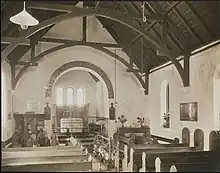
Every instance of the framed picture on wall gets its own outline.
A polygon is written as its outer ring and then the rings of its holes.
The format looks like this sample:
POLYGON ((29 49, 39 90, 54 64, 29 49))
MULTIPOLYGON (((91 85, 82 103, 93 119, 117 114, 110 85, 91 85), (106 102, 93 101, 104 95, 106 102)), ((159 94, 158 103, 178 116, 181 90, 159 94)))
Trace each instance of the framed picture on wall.
POLYGON ((197 121, 198 119, 198 103, 196 102, 190 102, 186 103, 180 103, 180 120, 183 121, 197 121))

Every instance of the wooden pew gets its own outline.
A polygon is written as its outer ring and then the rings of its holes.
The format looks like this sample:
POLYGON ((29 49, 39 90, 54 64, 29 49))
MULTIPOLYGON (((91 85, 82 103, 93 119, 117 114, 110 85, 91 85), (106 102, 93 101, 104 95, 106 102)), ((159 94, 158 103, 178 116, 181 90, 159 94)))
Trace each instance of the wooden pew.
POLYGON ((80 148, 81 147, 38 147, 36 148, 18 148, 16 151, 16 148, 11 148, 11 151, 9 148, 5 149, 4 150, 2 156, 2 170, 5 171, 28 171, 29 169, 32 171, 87 171, 92 170, 92 162, 88 160, 88 154, 84 153, 80 148), (58 169, 57 165, 61 166, 58 169))
POLYGON ((23 165, 9 166, 3 166, 1 169, 2 171, 7 172, 44 172, 42 171, 49 172, 63 172, 67 171, 74 172, 84 171, 86 172, 92 170, 92 163, 90 162, 72 162, 74 161, 69 162, 69 160, 64 160, 63 162, 57 161, 56 161, 52 163, 41 163, 36 165, 36 164, 23 165))
POLYGON ((129 167, 130 167, 129 170, 130 171, 136 170, 142 168, 143 171, 145 169, 143 165, 144 165, 142 157, 144 157, 143 154, 144 153, 148 154, 149 153, 156 153, 173 152, 183 152, 196 151, 196 148, 192 147, 185 147, 181 145, 175 144, 170 145, 166 144, 157 144, 159 145, 151 144, 153 145, 148 144, 146 145, 135 145, 129 150, 127 155, 131 156, 130 157, 131 158, 127 158, 129 167), (133 154, 131 155, 131 150, 133 154))
POLYGON ((45 151, 56 150, 54 151, 59 150, 67 150, 76 151, 81 150, 80 146, 74 146, 76 147, 68 146, 49 146, 47 147, 29 147, 13 148, 4 148, 3 147, 2 152, 12 152, 27 151, 45 151))
POLYGON ((178 172, 199 171, 215 171, 219 168, 220 164, 219 159, 220 161, 220 152, 206 151, 191 151, 189 152, 155 152, 146 154, 146 159, 145 164, 146 162, 146 170, 149 171, 154 171, 163 172, 163 171, 167 172, 169 171, 171 166, 174 164, 178 172), (157 165, 161 166, 156 168, 156 164, 157 165), (160 162, 159 164, 157 163, 160 162))
MULTIPOLYGON (((179 148, 175 150, 182 150, 186 149, 184 147, 188 145, 184 144, 179 144, 179 142, 178 138, 171 139, 150 134, 150 129, 149 127, 139 128, 132 128, 124 127, 122 128, 118 128, 116 134, 114 134, 114 138, 118 143, 119 141, 119 146, 112 146, 120 151, 117 152, 123 152, 123 156, 121 160, 121 158, 119 158, 120 154, 117 154, 118 159, 117 157, 116 161, 120 163, 115 163, 115 167, 117 165, 121 165, 122 163, 122 170, 127 169, 127 165, 129 164, 125 165, 125 164, 131 162, 125 157, 129 156, 129 152, 127 153, 127 155, 124 151, 125 144, 127 146, 128 150, 129 151, 130 151, 130 148, 133 148, 134 150, 138 150, 138 147, 142 146, 143 147, 148 147, 146 148, 139 149, 140 150, 144 150, 142 151, 140 151, 140 159, 143 151, 152 149, 153 150, 157 147, 161 148, 161 150, 166 150, 167 147, 177 147, 179 148), (142 133, 145 135, 146 139, 151 140, 151 138, 157 138, 158 141, 161 141, 169 144, 135 144, 135 139, 127 137, 126 136, 127 133, 133 134, 138 133, 142 133)), ((188 151, 188 149, 185 150, 188 151)))

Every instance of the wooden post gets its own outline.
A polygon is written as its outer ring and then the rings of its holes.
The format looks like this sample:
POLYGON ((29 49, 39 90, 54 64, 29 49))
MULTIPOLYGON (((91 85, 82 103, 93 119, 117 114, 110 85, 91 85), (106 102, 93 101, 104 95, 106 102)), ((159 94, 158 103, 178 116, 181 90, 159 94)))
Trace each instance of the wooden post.
POLYGON ((177 172, 177 169, 175 165, 172 165, 170 168, 170 172, 177 172))
POLYGON ((139 172, 146 172, 146 153, 144 151, 142 154, 142 168, 140 168, 139 172))
POLYGON ((127 162, 128 158, 128 154, 127 156, 128 150, 128 149, 127 145, 124 145, 124 157, 122 161, 122 167, 124 172, 127 172, 128 164, 127 162))
POLYGON ((134 151, 131 147, 130 152, 130 162, 128 164, 128 172, 133 172, 133 155, 134 151))
POLYGON ((116 147, 116 151, 115 164, 116 172, 119 172, 119 142, 117 141, 116 147))
POLYGON ((109 140, 109 158, 112 158, 112 137, 110 137, 109 140))
POLYGON ((159 157, 157 157, 155 161, 155 164, 156 172, 161 172, 161 161, 159 157))

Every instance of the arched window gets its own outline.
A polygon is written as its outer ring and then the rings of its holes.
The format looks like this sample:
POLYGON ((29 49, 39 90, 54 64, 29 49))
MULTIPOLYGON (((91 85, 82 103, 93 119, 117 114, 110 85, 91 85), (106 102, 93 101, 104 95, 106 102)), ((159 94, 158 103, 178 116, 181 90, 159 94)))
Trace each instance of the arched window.
POLYGON ((67 105, 73 105, 74 103, 74 92, 73 88, 69 87, 67 90, 67 105))
POLYGON ((166 86, 166 104, 165 102, 166 106, 166 113, 169 113, 170 111, 170 89, 169 82, 166 86))
POLYGON ((170 89, 169 82, 167 81, 163 81, 161 85, 161 114, 162 126, 165 128, 170 128, 170 89))
POLYGON ((84 105, 85 103, 85 92, 84 87, 83 89, 82 87, 78 89, 77 92, 77 105, 80 106, 84 105))
POLYGON ((2 125, 3 125, 2 127, 6 124, 7 120, 7 100, 8 102, 6 94, 7 91, 6 88, 6 80, 4 72, 2 70, 1 75, 1 93, 2 99, 1 106, 2 110, 1 108, 2 112, 1 111, 2 115, 2 125))
POLYGON ((63 95, 64 97, 63 93, 63 89, 61 88, 57 88, 57 92, 56 96, 57 102, 56 100, 57 106, 62 106, 63 104, 63 95))

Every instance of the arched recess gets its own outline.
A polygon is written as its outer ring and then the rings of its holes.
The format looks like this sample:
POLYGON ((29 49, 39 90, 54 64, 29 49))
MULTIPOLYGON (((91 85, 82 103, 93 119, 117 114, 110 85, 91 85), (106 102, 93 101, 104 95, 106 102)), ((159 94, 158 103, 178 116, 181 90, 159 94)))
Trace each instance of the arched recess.
MULTIPOLYGON (((61 45, 51 48, 47 50, 46 50, 35 57, 34 56, 33 61, 37 61, 36 62, 42 59, 43 57, 52 53, 60 50, 63 49, 75 46, 79 46, 81 44, 65 44, 61 45)), ((129 63, 122 58, 120 56, 105 48, 100 46, 92 45, 94 46, 89 46, 95 49, 103 52, 107 54, 113 58, 115 58, 124 65, 128 68, 129 68, 129 63)), ((17 75, 15 79, 15 84, 14 89, 19 80, 25 72, 30 66, 24 66, 17 75)), ((145 83, 141 77, 137 72, 133 72, 133 73, 139 82, 141 86, 145 89, 145 83)))
POLYGON ((200 129, 196 129, 194 132, 194 147, 197 147, 198 150, 204 150, 204 134, 203 130, 200 129))
POLYGON ((184 127, 182 131, 182 143, 188 146, 190 146, 190 130, 186 127, 184 127))
POLYGON ((105 84, 107 88, 108 94, 108 98, 110 99, 114 99, 114 92, 112 84, 109 78, 105 72, 99 67, 91 63, 84 61, 71 61, 73 62, 69 62, 65 64, 64 64, 55 70, 51 76, 49 80, 47 85, 47 89, 45 95, 45 97, 51 97, 52 95, 52 88, 57 79, 65 72, 69 70, 70 69, 72 69, 80 67, 88 69, 94 72, 100 76, 98 77, 101 77, 105 84))
POLYGON ((220 135, 216 132, 218 131, 211 131, 209 135, 209 150, 211 151, 215 150, 213 151, 220 150, 220 135))

